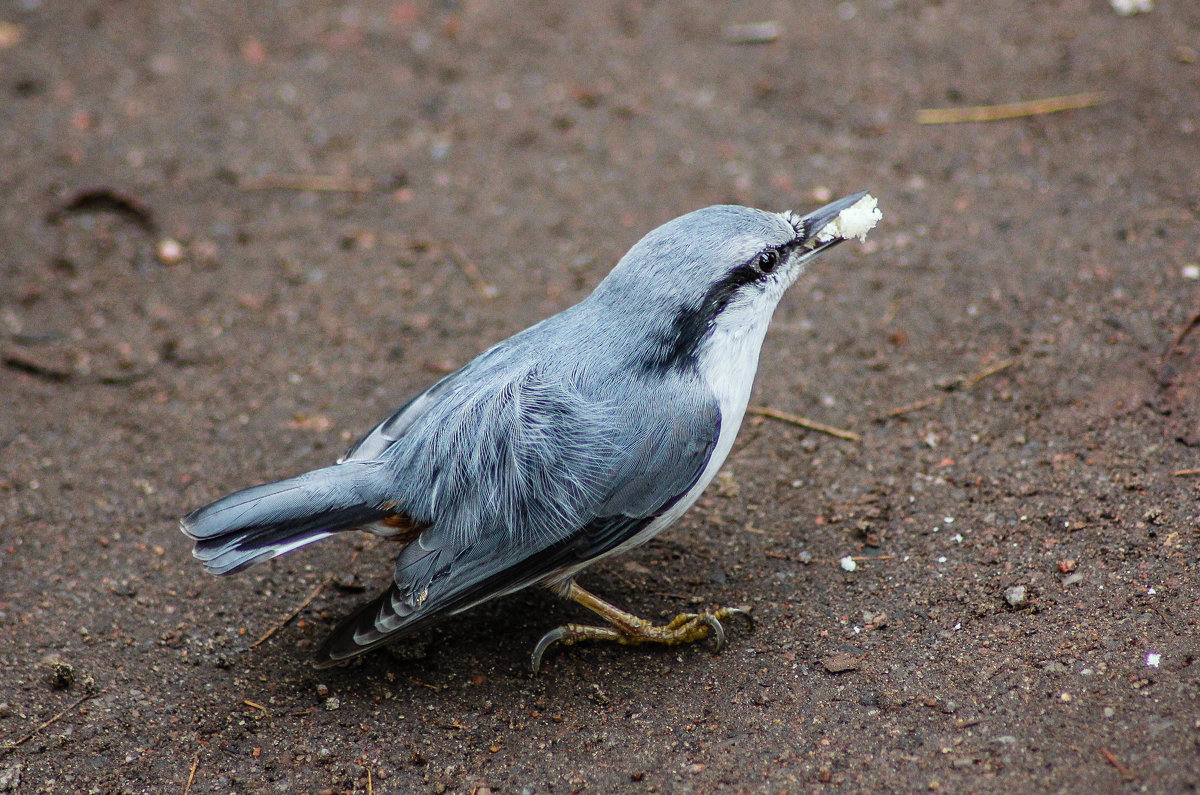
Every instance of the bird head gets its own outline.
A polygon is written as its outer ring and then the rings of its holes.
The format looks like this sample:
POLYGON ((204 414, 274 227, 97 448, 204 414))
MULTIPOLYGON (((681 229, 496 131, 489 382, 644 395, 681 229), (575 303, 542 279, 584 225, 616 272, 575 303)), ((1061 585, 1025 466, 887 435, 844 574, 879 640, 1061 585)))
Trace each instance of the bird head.
POLYGON ((711 206, 674 219, 645 235, 621 260, 592 296, 624 316, 634 312, 638 318, 623 317, 627 324, 636 323, 652 338, 654 351, 649 362, 656 367, 692 367, 702 346, 717 329, 733 334, 763 330, 782 296, 815 257, 841 242, 840 236, 818 243, 818 233, 867 193, 850 195, 802 216, 790 212, 776 213, 732 205, 711 206))

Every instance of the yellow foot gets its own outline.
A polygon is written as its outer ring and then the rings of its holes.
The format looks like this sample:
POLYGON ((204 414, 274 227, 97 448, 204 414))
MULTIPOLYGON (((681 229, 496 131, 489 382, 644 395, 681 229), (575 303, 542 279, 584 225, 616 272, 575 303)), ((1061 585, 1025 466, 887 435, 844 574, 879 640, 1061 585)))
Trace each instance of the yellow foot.
POLYGON ((655 643, 666 645, 676 645, 692 643, 712 636, 715 641, 714 653, 720 652, 725 642, 725 632, 721 621, 736 617, 744 619, 752 631, 754 625, 752 617, 745 609, 725 607, 714 611, 681 614, 665 625, 657 625, 617 608, 571 582, 568 587, 566 596, 592 610, 609 622, 609 627, 568 624, 550 631, 539 640, 532 654, 531 665, 534 673, 538 672, 544 652, 553 644, 571 645, 583 641, 605 641, 628 645, 655 643))

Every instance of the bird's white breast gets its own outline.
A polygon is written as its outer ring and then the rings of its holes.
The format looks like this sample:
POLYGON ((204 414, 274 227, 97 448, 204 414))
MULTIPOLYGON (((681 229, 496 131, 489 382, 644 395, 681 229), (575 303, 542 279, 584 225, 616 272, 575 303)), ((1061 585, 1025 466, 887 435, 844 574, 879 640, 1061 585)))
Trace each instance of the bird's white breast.
POLYGON ((628 540, 599 558, 590 560, 555 576, 553 580, 561 582, 600 559, 632 549, 645 543, 679 519, 696 501, 715 476, 729 454, 741 425, 752 388, 760 351, 770 319, 770 313, 748 313, 744 323, 725 323, 714 330, 701 351, 698 364, 700 374, 716 399, 720 408, 721 426, 716 444, 703 472, 691 489, 668 510, 628 540))

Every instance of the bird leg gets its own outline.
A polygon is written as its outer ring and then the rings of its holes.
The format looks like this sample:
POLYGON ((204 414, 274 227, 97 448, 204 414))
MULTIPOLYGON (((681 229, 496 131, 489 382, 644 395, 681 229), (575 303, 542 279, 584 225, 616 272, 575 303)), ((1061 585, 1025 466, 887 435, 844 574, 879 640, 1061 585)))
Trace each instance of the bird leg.
POLYGON ((570 581, 566 586, 563 595, 596 613, 611 625, 609 627, 568 624, 550 631, 539 640, 533 652, 531 662, 533 673, 538 672, 543 654, 553 644, 571 645, 583 641, 607 641, 627 645, 654 643, 676 645, 692 643, 706 638, 711 634, 715 640, 715 652, 719 652, 724 645, 725 635, 721 621, 740 616, 753 629, 753 619, 747 611, 739 608, 722 608, 712 611, 679 614, 667 625, 657 625, 618 608, 570 581))

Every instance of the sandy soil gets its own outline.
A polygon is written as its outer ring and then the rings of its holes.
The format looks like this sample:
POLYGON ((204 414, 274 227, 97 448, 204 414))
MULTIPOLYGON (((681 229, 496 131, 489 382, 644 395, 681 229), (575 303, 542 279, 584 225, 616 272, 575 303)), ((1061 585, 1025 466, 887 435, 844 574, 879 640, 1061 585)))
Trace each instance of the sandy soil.
POLYGON ((1186 791, 1200 786, 1200 557, 1200 336, 1188 326, 1200 306, 1200 3, 1162 0, 1151 14, 1122 18, 1104 0, 659 3, 342 2, 338 4, 25 0, 0 7, 0 659, 0 792, 489 792, 1186 791), (346 670, 313 671, 308 656, 333 623, 387 580, 389 545, 340 537, 225 581, 204 575, 176 527, 181 513, 234 488, 323 465, 394 406, 488 345, 584 297, 632 242, 659 222, 715 201, 803 211, 860 188, 878 195, 887 217, 865 246, 847 245, 822 259, 783 302, 767 340, 753 403, 857 431, 857 442, 751 417, 720 479, 677 527, 644 548, 587 572, 584 584, 650 618, 696 605, 750 604, 759 629, 732 629, 727 649, 630 650, 596 645, 552 652, 541 677, 525 673, 530 646, 551 626, 586 615, 540 591, 496 602, 346 670), (916 111, 1041 98, 1104 90, 1108 101, 1085 109, 976 124, 918 126, 916 111), (734 44, 726 25, 772 20, 779 26, 773 43, 734 44))

